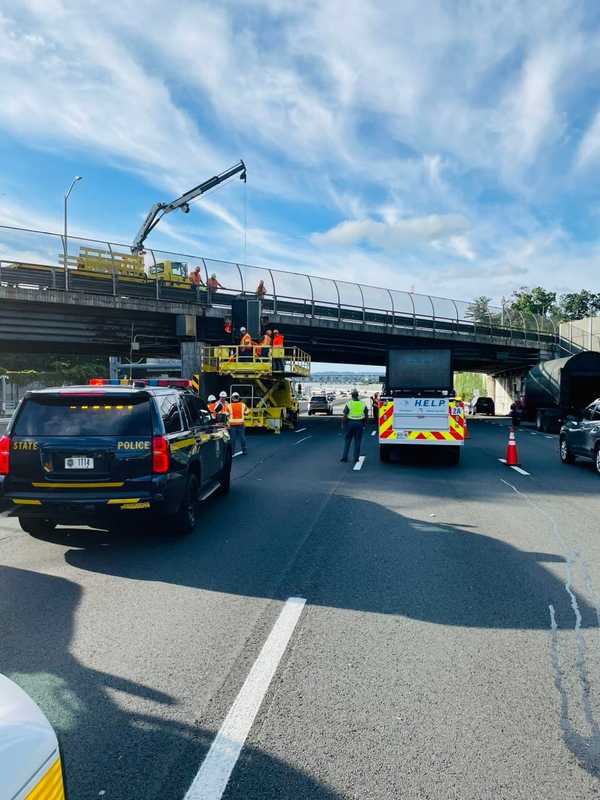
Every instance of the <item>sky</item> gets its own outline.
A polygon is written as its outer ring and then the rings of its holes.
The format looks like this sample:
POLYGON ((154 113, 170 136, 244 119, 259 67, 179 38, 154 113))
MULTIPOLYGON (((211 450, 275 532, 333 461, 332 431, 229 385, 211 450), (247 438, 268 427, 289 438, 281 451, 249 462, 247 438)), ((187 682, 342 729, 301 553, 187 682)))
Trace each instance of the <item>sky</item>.
POLYGON ((0 10, 0 224, 61 230, 63 195, 74 175, 84 176, 69 199, 71 233, 129 243, 155 201, 167 201, 243 158, 248 168, 247 186, 235 179, 194 203, 190 214, 173 213, 149 236, 148 246, 466 300, 484 294, 498 302, 519 287, 541 285, 559 292, 600 288, 600 8, 595 2, 505 0, 436 2, 405 0, 390 2, 251 0, 200 2, 21 0, 0 10))

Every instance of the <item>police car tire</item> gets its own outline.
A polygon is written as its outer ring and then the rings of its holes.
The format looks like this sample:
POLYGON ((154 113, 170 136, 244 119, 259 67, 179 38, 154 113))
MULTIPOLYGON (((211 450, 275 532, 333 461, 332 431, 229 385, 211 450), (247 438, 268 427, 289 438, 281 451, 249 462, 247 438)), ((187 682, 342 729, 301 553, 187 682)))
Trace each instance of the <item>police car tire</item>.
POLYGON ((229 451, 228 455, 219 480, 220 486, 219 493, 223 494, 227 494, 230 490, 231 480, 231 476, 232 458, 231 451, 229 451))
POLYGON ((20 517, 19 520, 20 525, 23 531, 34 536, 42 536, 51 534, 56 529, 56 523, 50 519, 31 517, 20 517))
POLYGON ((188 478, 186 487, 180 507, 173 516, 173 520, 175 531, 180 534, 189 534, 194 530, 198 517, 198 492, 199 484, 196 475, 190 474, 188 478))

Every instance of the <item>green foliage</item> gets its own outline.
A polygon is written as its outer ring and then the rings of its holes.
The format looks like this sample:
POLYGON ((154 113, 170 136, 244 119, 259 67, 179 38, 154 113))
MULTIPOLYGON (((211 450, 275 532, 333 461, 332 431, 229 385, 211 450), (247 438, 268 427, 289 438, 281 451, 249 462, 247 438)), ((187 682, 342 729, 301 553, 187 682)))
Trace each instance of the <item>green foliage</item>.
POLYGON ((454 387, 456 394, 464 400, 471 401, 476 391, 480 396, 485 395, 485 376, 480 373, 454 373, 454 387))
POLYGON ((569 293, 562 295, 560 299, 559 310, 559 317, 564 321, 581 319, 587 317, 597 315, 600 310, 600 293, 595 293, 584 289, 579 292, 569 293))
POLYGON ((552 315, 556 313, 556 292, 550 292, 539 286, 530 290, 526 287, 522 287, 518 290, 514 291, 508 306, 509 310, 515 310, 520 312, 525 315, 534 315, 545 317, 552 315))
POLYGON ((21 354, 5 354, 0 357, 0 374, 6 374, 13 384, 24 385, 37 381, 46 385, 85 384, 93 377, 108 377, 108 372, 107 360, 100 357, 96 359, 84 356, 70 356, 39 354, 30 354, 25 357, 21 354), (28 369, 23 369, 25 361, 28 369))

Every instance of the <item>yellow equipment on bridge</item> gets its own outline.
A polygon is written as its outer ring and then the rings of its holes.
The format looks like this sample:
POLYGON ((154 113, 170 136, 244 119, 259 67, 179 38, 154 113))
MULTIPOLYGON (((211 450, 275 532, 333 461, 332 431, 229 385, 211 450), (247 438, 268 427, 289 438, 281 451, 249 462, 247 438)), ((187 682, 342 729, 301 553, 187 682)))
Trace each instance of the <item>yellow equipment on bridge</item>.
MULTIPOLYGON (((158 281, 167 287, 189 289, 193 286, 189 273, 187 263, 167 260, 150 265, 146 268, 143 255, 82 246, 77 256, 67 256, 67 264, 76 274, 86 278, 111 279, 115 272, 121 280, 137 283, 145 283, 158 281)), ((59 261, 64 265, 64 255, 59 255, 59 261)))
POLYGON ((249 409, 245 424, 247 428, 260 428, 279 433, 285 427, 294 428, 299 412, 299 403, 289 378, 310 376, 311 363, 310 356, 298 348, 270 347, 254 345, 245 349, 231 344, 204 348, 202 367, 204 373, 214 373, 230 379, 230 394, 236 391, 249 409))

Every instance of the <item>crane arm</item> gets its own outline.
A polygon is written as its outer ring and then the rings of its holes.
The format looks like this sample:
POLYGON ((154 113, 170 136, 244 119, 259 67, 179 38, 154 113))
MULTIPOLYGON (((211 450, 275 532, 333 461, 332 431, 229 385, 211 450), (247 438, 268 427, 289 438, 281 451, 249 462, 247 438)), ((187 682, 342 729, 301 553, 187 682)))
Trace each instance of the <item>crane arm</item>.
POLYGON ((241 160, 232 167, 200 184, 169 203, 155 203, 150 210, 135 238, 131 249, 133 253, 140 253, 143 249, 145 240, 163 216, 177 209, 181 209, 185 213, 189 213, 189 203, 196 197, 200 196, 239 173, 241 180, 246 181, 246 167, 244 162, 241 160))

